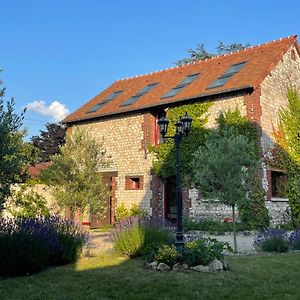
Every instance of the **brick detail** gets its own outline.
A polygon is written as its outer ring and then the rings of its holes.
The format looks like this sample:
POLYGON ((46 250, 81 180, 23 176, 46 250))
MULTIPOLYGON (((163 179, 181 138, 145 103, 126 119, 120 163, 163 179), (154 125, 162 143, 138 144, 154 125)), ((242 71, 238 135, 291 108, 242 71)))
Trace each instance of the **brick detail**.
POLYGON ((163 218, 164 216, 164 187, 163 182, 161 178, 153 174, 152 179, 152 180, 150 184, 150 187, 152 191, 152 197, 150 201, 150 206, 152 209, 152 216, 156 217, 160 217, 163 218))
POLYGON ((257 89, 252 92, 253 93, 244 96, 244 104, 246 107, 246 115, 250 121, 257 125, 260 125, 261 121, 262 112, 260 102, 261 90, 259 86, 257 89))
POLYGON ((125 189, 128 190, 141 190, 143 189, 144 181, 144 176, 125 176, 125 189), (131 182, 133 180, 131 179, 136 179, 140 182, 139 183, 135 185, 131 182))
POLYGON ((155 144, 156 134, 155 135, 156 127, 156 118, 150 113, 145 113, 144 115, 144 119, 142 125, 143 134, 142 147, 143 150, 147 150, 148 145, 153 145, 155 144))

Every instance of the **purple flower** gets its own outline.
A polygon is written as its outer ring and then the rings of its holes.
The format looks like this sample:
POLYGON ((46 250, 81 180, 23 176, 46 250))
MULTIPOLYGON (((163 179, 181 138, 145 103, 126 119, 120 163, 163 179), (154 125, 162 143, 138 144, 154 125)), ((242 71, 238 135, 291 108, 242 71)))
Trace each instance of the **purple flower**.
POLYGON ((261 232, 255 237, 254 242, 254 246, 258 247, 259 246, 266 241, 270 239, 275 238, 286 240, 287 240, 288 236, 287 232, 281 229, 268 229, 261 232))

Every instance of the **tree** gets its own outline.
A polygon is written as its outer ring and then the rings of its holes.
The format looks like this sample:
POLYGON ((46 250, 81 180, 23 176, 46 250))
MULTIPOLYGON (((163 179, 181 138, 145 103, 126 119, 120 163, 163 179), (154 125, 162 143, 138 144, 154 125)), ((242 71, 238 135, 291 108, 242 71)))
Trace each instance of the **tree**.
MULTIPOLYGON (((209 53, 205 48, 203 42, 202 44, 198 44, 198 46, 194 49, 190 48, 186 50, 188 51, 189 57, 179 60, 174 64, 178 66, 182 65, 195 62, 195 61, 204 60, 215 56, 218 54, 213 53, 209 53)), ((225 45, 223 42, 219 41, 219 43, 217 47, 216 48, 219 55, 237 51, 242 50, 248 47, 250 47, 250 44, 242 45, 244 44, 234 43, 229 45, 225 45)))
MULTIPOLYGON (((22 181, 22 174, 26 174, 26 167, 33 159, 34 150, 30 144, 22 142, 25 132, 20 131, 25 111, 18 115, 14 112, 14 99, 7 101, 6 106, 4 105, 5 87, 0 90, 0 213, 3 208, 3 205, 11 194, 11 186, 16 183, 22 181)), ((0 81, 0 85, 2 85, 2 81, 0 81)))
POLYGON ((253 149, 254 145, 244 135, 238 135, 230 129, 224 129, 222 133, 216 130, 211 132, 207 137, 205 142, 194 155, 194 160, 192 164, 193 172, 193 181, 194 185, 198 185, 206 198, 211 199, 215 199, 227 205, 231 206, 232 210, 234 245, 234 251, 237 252, 236 233, 236 226, 235 207, 247 200, 247 195, 250 181, 255 171, 257 162, 253 154, 253 149))
POLYGON ((46 170, 42 172, 42 179, 52 187, 54 195, 60 207, 70 208, 73 212, 78 209, 83 212, 85 209, 89 209, 92 213, 102 216, 106 208, 105 205, 108 194, 107 189, 102 179, 101 171, 108 163, 105 159, 105 152, 103 147, 103 143, 100 143, 94 139, 85 131, 77 129, 72 134, 67 135, 66 142, 60 149, 60 154, 52 156, 52 165, 46 170))
POLYGON ((202 44, 198 44, 198 46, 194 49, 191 48, 187 49, 189 56, 190 57, 186 58, 176 61, 176 65, 182 65, 194 62, 194 61, 203 60, 210 58, 214 56, 214 54, 208 53, 205 48, 203 42, 202 44))
POLYGON ((40 136, 33 136, 31 139, 32 144, 37 147, 40 151, 40 157, 39 162, 47 162, 51 160, 51 156, 60 153, 59 147, 60 148, 65 142, 65 134, 66 130, 65 127, 64 127, 59 124, 53 123, 49 123, 45 125, 47 129, 46 131, 40 131, 40 136))

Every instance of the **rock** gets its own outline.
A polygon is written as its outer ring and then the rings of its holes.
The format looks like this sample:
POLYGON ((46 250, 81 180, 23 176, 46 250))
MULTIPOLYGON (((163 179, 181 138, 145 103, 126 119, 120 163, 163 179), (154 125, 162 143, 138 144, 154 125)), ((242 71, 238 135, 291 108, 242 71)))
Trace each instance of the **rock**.
POLYGON ((224 271, 228 271, 229 269, 229 265, 227 261, 223 261, 222 263, 223 265, 223 269, 224 271))
POLYGON ((209 267, 211 271, 223 271, 223 263, 220 261, 216 259, 215 259, 207 266, 209 267))
POLYGON ((167 264, 163 263, 159 263, 157 269, 157 270, 162 271, 170 271, 171 269, 167 264))
POLYGON ((176 272, 180 272, 188 269, 188 265, 187 264, 183 264, 177 263, 173 266, 172 270, 176 272))
POLYGON ((150 270, 157 270, 157 262, 153 261, 155 262, 150 263, 146 265, 146 268, 150 270))
POLYGON ((199 272, 210 272, 210 268, 207 266, 202 265, 198 265, 196 266, 191 268, 191 269, 196 271, 199 272))

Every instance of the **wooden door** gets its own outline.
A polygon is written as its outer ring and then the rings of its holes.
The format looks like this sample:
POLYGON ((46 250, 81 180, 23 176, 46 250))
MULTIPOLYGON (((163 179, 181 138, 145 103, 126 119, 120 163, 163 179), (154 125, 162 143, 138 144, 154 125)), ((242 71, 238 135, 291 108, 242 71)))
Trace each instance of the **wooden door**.
POLYGON ((98 216, 94 214, 90 214, 90 227, 91 229, 113 224, 114 220, 115 208, 115 197, 116 181, 116 177, 109 174, 103 176, 103 180, 107 187, 109 191, 109 195, 106 200, 105 203, 106 209, 103 216, 101 217, 98 216))

